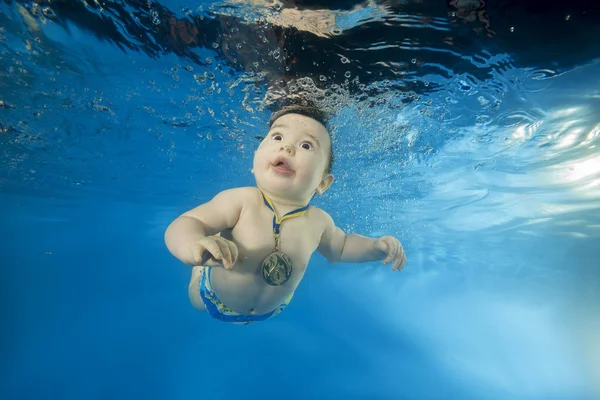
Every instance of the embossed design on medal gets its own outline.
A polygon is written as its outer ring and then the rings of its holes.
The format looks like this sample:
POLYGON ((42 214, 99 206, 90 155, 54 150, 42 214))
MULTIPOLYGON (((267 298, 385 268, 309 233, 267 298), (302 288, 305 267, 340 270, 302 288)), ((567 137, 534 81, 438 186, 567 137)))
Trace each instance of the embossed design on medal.
POLYGON ((262 275, 264 280, 271 286, 279 286, 288 281, 291 276, 293 269, 293 263, 291 257, 279 250, 279 235, 275 235, 276 242, 275 251, 268 255, 262 263, 262 275))

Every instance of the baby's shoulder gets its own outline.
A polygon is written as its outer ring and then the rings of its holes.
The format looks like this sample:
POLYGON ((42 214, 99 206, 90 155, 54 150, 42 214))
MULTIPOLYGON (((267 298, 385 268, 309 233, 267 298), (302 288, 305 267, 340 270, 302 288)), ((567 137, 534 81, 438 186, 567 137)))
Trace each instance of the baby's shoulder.
POLYGON ((327 212, 320 208, 310 205, 308 208, 308 213, 313 216, 322 218, 330 215, 327 212))
POLYGON ((321 225, 324 227, 334 223, 332 217, 324 210, 318 207, 310 206, 308 210, 308 213, 313 223, 321 225))
POLYGON ((220 192, 218 196, 222 197, 226 197, 235 198, 242 201, 250 200, 254 200, 257 196, 261 195, 257 187, 237 187, 235 188, 226 189, 220 192))
POLYGON ((233 192, 231 193, 234 194, 242 196, 249 196, 249 197, 253 196, 260 195, 260 191, 257 187, 248 186, 244 187, 238 187, 226 190, 233 192))
POLYGON ((210 202, 221 207, 225 207, 240 210, 242 211, 254 203, 256 203, 259 193, 257 188, 249 187, 237 187, 235 188, 225 189, 217 194, 210 202))

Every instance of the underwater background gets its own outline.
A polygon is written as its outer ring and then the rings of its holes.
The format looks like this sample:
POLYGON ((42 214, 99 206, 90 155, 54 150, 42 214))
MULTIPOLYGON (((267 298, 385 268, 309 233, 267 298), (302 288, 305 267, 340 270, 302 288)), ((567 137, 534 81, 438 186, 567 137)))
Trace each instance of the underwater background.
POLYGON ((0 5, 0 230, 2 321, 0 347, 0 397, 4 399, 226 399, 239 398, 328 399, 600 399, 600 4, 596 1, 475 0, 303 1, 1 0, 0 5), (246 326, 227 325, 194 310, 186 297, 191 269, 172 257, 164 244, 163 234, 171 220, 227 188, 253 184, 251 161, 272 111, 284 97, 302 95, 333 111, 334 183, 314 204, 327 210, 343 230, 370 236, 395 235, 404 245, 409 263, 400 274, 379 263, 331 265, 317 253, 287 310, 269 321, 246 326))

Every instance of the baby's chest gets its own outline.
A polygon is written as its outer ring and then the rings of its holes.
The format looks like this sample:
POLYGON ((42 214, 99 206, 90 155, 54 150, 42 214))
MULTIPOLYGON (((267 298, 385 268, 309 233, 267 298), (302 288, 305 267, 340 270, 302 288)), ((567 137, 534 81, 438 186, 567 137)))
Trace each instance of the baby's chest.
MULTIPOLYGON (((253 256, 262 257, 275 250, 276 242, 273 226, 273 214, 259 209, 255 209, 243 214, 232 231, 232 235, 241 251, 246 252, 245 256, 253 256)), ((318 223, 310 211, 303 215, 283 220, 279 227, 279 250, 301 259, 308 258, 318 246, 321 235, 318 223)))

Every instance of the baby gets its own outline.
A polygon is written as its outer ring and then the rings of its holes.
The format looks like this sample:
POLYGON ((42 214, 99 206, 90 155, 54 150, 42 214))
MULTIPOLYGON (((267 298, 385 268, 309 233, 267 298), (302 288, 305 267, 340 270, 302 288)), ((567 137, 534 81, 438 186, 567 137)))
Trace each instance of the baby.
POLYGON ((244 187, 225 190, 219 193, 211 200, 183 214, 170 224, 165 233, 166 244, 171 253, 184 263, 193 267, 189 289, 189 297, 193 306, 222 321, 244 324, 265 320, 279 313, 286 307, 303 277, 312 254, 317 249, 330 263, 341 262, 353 263, 383 260, 383 264, 392 263, 392 270, 400 271, 406 263, 405 253, 399 241, 390 235, 375 239, 353 234, 346 234, 336 226, 328 213, 308 204, 315 194, 323 194, 335 180, 330 171, 332 160, 332 143, 328 132, 325 113, 315 107, 289 106, 275 113, 270 121, 270 130, 255 152, 252 171, 256 181, 256 187, 244 187))

